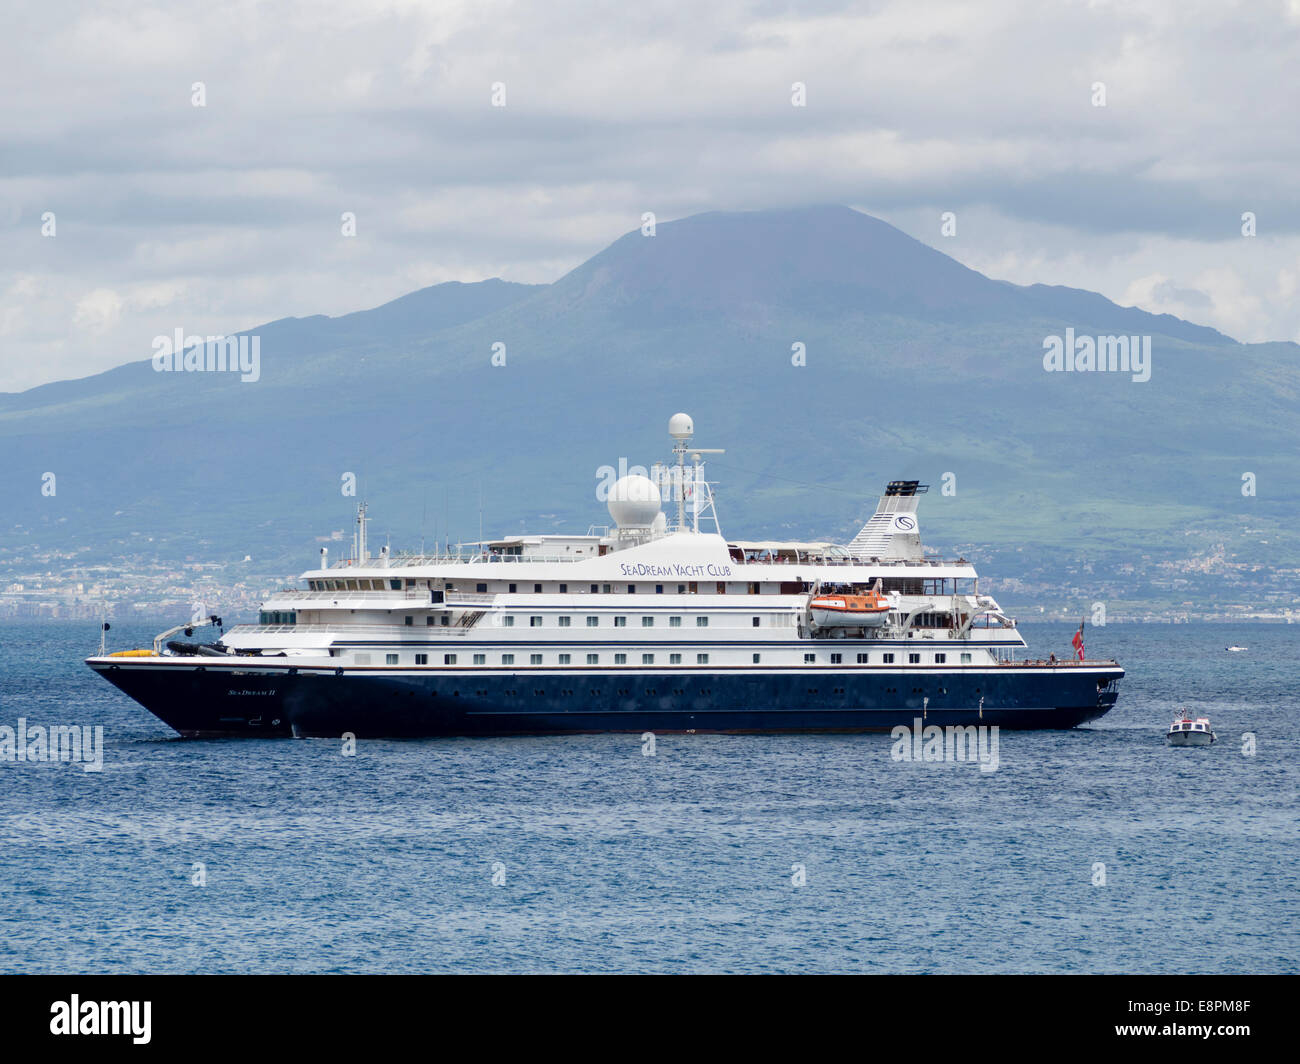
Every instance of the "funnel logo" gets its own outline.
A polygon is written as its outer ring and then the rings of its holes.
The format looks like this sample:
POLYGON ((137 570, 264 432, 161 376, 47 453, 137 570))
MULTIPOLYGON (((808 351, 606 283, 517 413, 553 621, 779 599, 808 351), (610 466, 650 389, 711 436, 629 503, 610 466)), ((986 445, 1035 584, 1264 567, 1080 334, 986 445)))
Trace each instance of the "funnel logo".
POLYGON ((915 531, 916 527, 916 522, 913 516, 907 515, 899 515, 894 518, 894 527, 896 531, 905 532, 915 531))

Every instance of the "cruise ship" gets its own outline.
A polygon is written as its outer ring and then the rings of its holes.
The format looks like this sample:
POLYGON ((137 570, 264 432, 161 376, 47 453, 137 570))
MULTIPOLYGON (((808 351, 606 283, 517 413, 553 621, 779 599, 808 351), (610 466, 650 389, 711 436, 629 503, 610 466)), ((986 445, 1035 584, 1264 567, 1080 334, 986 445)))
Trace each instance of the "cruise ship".
POLYGON ((926 486, 914 481, 890 481, 873 516, 849 543, 729 540, 722 534, 703 458, 721 451, 695 447, 692 418, 679 413, 669 420, 673 459, 616 479, 607 487, 610 524, 579 535, 511 536, 427 554, 369 553, 363 502, 350 556, 330 562, 326 548, 299 588, 278 591, 263 603, 258 623, 234 626, 210 644, 170 641, 169 636, 222 622, 216 615, 163 632, 150 648, 92 655, 88 665, 183 736, 417 737, 612 732, 857 732, 913 725, 1069 728, 1100 717, 1114 705, 1124 671, 1114 661, 1030 659, 1016 624, 985 591, 969 561, 929 558, 922 549, 916 508, 926 486))

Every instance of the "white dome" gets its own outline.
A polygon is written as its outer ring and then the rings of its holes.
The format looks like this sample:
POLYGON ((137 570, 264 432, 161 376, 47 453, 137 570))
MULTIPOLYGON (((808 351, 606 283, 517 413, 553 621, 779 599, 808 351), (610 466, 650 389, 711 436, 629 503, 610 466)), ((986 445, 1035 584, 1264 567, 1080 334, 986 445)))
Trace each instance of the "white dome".
POLYGON ((684 413, 677 413, 670 418, 669 425, 669 435, 675 439, 689 439, 694 433, 693 422, 690 416, 684 413))
POLYGON ((649 478, 636 474, 629 474, 616 481, 609 491, 608 508, 612 519, 619 528, 649 528, 661 509, 661 498, 657 486, 649 478))

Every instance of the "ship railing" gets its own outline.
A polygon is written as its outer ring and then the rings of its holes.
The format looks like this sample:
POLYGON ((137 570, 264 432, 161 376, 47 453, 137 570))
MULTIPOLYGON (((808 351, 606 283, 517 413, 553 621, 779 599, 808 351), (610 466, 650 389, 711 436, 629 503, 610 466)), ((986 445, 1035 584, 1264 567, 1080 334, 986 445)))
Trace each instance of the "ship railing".
POLYGON ((331 634, 343 639, 353 635, 372 635, 377 634, 394 636, 394 642, 405 642, 412 633, 421 633, 424 640, 431 638, 464 637, 470 630, 447 626, 412 627, 401 624, 378 625, 372 624, 299 624, 295 625, 253 624, 239 625, 229 630, 228 635, 274 635, 331 634))
POLYGON ((322 601, 391 601, 395 599, 403 601, 414 600, 430 601, 430 593, 428 588, 408 588, 404 589, 328 591, 301 591, 289 589, 276 592, 265 601, 264 605, 293 600, 322 601))

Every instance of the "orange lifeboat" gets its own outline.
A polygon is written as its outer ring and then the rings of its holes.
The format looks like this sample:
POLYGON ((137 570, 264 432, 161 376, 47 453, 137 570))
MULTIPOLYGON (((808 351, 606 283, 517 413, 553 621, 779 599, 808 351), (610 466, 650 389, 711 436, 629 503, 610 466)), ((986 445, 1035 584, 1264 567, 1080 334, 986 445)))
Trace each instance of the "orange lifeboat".
POLYGON ((873 589, 861 595, 843 594, 825 594, 814 596, 809 605, 814 622, 820 627, 877 627, 884 624, 892 607, 884 594, 873 589))

